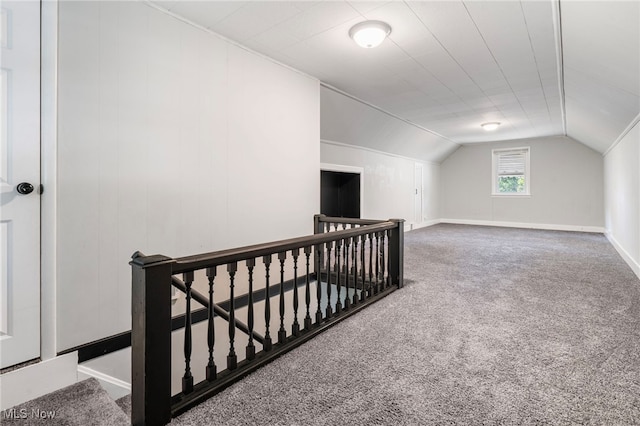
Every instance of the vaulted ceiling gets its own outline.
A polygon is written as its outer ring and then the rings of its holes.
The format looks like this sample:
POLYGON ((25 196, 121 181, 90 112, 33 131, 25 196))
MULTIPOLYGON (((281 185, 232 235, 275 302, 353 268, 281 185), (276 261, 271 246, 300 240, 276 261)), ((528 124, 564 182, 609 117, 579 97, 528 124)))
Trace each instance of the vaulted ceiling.
POLYGON ((325 84, 458 144, 559 135, 567 135, 603 153, 640 114, 640 1, 571 1, 567 0, 511 1, 184 1, 152 1, 155 5, 260 53, 318 78, 325 84), (361 49, 349 38, 348 31, 354 25, 365 20, 386 21, 393 28, 389 39, 376 49, 361 49), (502 122, 496 132, 485 132, 479 124, 490 121, 502 122))

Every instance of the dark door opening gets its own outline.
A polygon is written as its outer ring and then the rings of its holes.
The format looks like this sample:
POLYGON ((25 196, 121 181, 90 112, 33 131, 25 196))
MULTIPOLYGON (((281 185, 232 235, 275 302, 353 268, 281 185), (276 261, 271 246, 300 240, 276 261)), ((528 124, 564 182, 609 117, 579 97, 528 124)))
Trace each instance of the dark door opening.
POLYGON ((328 216, 352 218, 360 218, 360 174, 356 173, 336 172, 323 170, 321 173, 321 213, 328 216))

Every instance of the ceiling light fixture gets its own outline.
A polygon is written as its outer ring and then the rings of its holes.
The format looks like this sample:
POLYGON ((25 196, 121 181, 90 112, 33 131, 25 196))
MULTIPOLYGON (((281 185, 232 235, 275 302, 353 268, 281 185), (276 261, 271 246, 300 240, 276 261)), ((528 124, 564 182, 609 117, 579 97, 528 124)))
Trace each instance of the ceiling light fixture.
POLYGON ((487 131, 491 131, 497 129, 500 125, 502 123, 498 122, 487 122, 487 123, 480 124, 482 128, 487 131))
POLYGON ((391 32, 391 28, 387 23, 380 21, 364 21, 353 26, 349 32, 349 36, 360 46, 364 48, 372 48, 380 45, 391 32))

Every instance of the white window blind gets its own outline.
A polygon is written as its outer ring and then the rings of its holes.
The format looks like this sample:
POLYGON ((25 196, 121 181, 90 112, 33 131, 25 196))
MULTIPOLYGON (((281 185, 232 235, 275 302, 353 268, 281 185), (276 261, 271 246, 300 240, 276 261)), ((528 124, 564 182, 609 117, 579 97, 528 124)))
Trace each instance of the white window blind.
POLYGON ((503 151, 497 153, 497 172, 498 176, 524 176, 526 172, 526 158, 527 150, 519 150, 517 151, 503 151))
POLYGON ((529 163, 530 147, 521 147, 523 148, 499 149, 492 150, 492 194, 498 196, 514 196, 530 196, 530 178, 529 163))

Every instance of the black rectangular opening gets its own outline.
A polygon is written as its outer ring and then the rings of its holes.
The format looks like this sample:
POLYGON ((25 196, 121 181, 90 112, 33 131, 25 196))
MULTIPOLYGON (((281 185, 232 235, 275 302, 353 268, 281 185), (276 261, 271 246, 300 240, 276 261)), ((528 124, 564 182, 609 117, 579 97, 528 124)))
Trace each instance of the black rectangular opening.
POLYGON ((321 213, 328 216, 352 218, 360 218, 360 173, 354 173, 327 171, 322 170, 321 173, 321 213))

